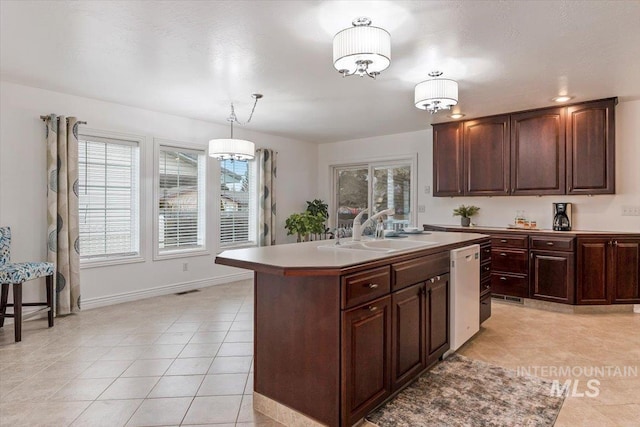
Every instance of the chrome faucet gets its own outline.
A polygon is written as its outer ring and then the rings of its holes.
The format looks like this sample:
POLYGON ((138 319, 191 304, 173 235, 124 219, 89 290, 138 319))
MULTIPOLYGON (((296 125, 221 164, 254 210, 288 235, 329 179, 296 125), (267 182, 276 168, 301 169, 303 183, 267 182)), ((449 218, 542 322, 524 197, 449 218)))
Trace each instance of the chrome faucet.
POLYGON ((353 227, 352 240, 357 241, 361 240, 362 232, 363 228, 366 227, 367 223, 375 220, 379 217, 383 215, 395 215, 395 209, 386 209, 379 212, 371 216, 361 224, 361 220, 363 215, 368 212, 368 209, 364 209, 354 218, 353 223, 353 227))

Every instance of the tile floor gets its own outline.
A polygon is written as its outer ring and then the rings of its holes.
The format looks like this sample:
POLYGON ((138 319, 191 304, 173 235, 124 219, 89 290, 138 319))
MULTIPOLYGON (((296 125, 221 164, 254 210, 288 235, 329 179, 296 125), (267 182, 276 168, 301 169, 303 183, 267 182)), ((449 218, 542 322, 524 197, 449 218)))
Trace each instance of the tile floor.
MULTIPOLYGON (((12 325, 0 329, 0 426, 153 426, 157 425, 278 426, 276 422, 252 410, 252 285, 248 281, 203 289, 199 292, 180 296, 171 295, 96 309, 57 319, 55 328, 47 329, 45 320, 24 322, 23 342, 14 345, 12 325)), ((461 354, 510 368, 544 366, 548 367, 631 366, 640 371, 640 315, 629 313, 601 314, 564 314, 494 302, 492 318, 487 321, 476 338, 461 349, 461 354)), ((598 378, 600 394, 596 397, 568 397, 556 426, 638 426, 640 418, 640 376, 598 378)), ((587 391, 584 383, 580 381, 577 392, 587 391)), ((588 377, 568 377, 582 381, 588 377)))

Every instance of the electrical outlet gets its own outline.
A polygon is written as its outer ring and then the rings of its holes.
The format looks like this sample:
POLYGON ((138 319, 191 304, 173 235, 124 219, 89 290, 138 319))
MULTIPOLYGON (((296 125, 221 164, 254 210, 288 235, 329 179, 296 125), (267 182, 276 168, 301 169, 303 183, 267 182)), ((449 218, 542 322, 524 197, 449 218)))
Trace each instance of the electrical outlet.
POLYGON ((640 206, 623 206, 622 209, 622 216, 640 216, 640 206))
POLYGON ((183 263, 182 267, 183 267, 182 271, 185 272, 189 271, 188 270, 188 263, 186 262, 184 263, 183 263))
POLYGON ((431 190, 430 186, 425 186, 424 189, 424 194, 430 194, 431 190))
POLYGON ((426 213, 426 206, 424 205, 418 205, 418 213, 426 213))

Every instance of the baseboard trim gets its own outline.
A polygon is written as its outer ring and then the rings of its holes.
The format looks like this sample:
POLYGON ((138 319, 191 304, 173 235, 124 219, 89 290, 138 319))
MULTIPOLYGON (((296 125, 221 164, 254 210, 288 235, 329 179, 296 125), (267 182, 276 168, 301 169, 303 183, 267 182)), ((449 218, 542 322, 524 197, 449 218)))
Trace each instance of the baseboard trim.
POLYGON ((134 291, 111 295, 81 300, 81 308, 83 311, 106 306, 164 295, 212 286, 225 284, 238 281, 253 279, 253 272, 242 272, 228 275, 179 283, 147 289, 134 291))

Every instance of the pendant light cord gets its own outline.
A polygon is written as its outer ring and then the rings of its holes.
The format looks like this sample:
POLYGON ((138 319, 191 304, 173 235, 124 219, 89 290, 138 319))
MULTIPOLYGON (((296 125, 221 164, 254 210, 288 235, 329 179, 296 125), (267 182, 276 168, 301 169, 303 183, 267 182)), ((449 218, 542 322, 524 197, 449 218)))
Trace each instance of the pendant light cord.
POLYGON ((254 103, 249 117, 247 121, 243 123, 238 120, 233 103, 231 103, 231 114, 227 120, 231 122, 232 130, 233 134, 233 122, 240 124, 242 126, 247 124, 251 122, 252 117, 253 117, 258 100, 264 96, 261 94, 255 93, 251 95, 254 99, 254 103))

